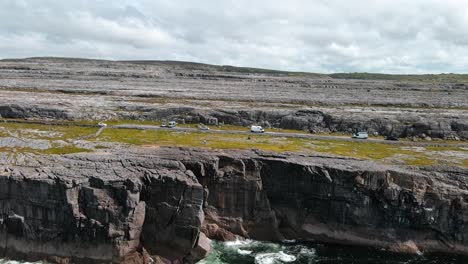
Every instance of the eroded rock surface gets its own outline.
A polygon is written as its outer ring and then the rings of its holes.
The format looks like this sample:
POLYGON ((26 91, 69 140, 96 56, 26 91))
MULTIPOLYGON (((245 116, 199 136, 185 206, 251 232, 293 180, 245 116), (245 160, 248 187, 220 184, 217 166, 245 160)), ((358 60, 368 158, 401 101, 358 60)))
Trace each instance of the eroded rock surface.
POLYGON ((467 199, 466 179, 468 172, 464 169, 455 169, 436 172, 405 170, 392 167, 378 166, 372 163, 346 159, 283 155, 247 155, 243 153, 220 154, 208 158, 204 156, 195 158, 192 152, 190 160, 181 161, 193 170, 200 182, 209 192, 205 206, 206 220, 203 230, 213 238, 230 240, 234 234, 255 239, 276 241, 286 239, 307 240, 311 239, 328 242, 379 247, 405 252, 421 250, 468 254, 466 241, 467 199))
POLYGON ((468 254, 467 241, 468 198, 467 170, 460 168, 440 168, 429 171, 380 166, 370 162, 343 158, 286 154, 273 154, 250 151, 221 151, 180 148, 141 148, 59 156, 26 156, 14 165, 4 160, 0 160, 0 251, 5 256, 16 258, 43 259, 70 259, 75 263, 146 263, 150 255, 157 255, 161 258, 191 263, 203 258, 209 251, 209 239, 232 240, 236 235, 261 240, 279 241, 283 239, 314 240, 337 243, 370 246, 405 252, 430 251, 468 254))
POLYGON ((314 132, 353 132, 360 130, 402 137, 424 137, 454 139, 468 139, 468 91, 466 83, 444 83, 379 80, 336 79, 325 75, 314 75, 292 76, 272 71, 246 72, 238 68, 178 62, 121 62, 69 59, 36 58, 21 60, 0 60, 0 116, 8 118, 47 118, 67 120, 86 119, 100 120, 107 119, 139 119, 150 120, 175 119, 192 123, 205 122, 214 118, 227 124, 242 125, 260 124, 264 126, 292 129, 302 129, 314 132))
POLYGON ((63 157, 27 157, 18 166, 3 165, 0 169, 0 207, 1 217, 0 248, 5 256, 33 259, 52 256, 71 258, 74 263, 105 262, 130 263, 131 255, 136 263, 144 263, 143 249, 147 249, 152 255, 161 255, 167 259, 197 259, 204 257, 203 252, 196 252, 195 258, 191 257, 191 252, 198 247, 200 234, 199 229, 204 219, 202 207, 203 197, 203 189, 194 176, 177 161, 162 160, 136 155, 123 156, 100 154, 63 157))

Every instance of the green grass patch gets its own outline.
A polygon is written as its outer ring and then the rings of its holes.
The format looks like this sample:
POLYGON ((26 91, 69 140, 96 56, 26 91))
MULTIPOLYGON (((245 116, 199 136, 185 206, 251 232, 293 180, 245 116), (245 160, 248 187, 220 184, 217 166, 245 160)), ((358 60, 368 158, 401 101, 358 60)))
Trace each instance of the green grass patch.
MULTIPOLYGON (((418 146, 395 144, 388 144, 375 142, 363 141, 319 140, 299 138, 271 136, 266 134, 236 134, 206 133, 202 131, 189 132, 172 130, 150 130, 128 129, 115 129, 108 126, 98 138, 90 138, 89 140, 97 143, 95 149, 104 149, 109 148, 103 144, 99 144, 99 142, 123 143, 133 145, 194 147, 220 149, 257 149, 267 151, 284 152, 319 153, 377 161, 381 163, 393 163, 420 166, 444 164, 449 164, 468 167, 468 162, 466 157, 468 150, 458 146, 418 146)), ((0 123, 0 136, 7 136, 12 133, 28 139, 69 140, 95 133, 98 128, 94 127, 48 125, 9 123, 0 123)), ((60 154, 66 154, 91 151, 67 143, 65 146, 55 147, 45 150, 14 148, 1 148, 0 152, 17 153, 60 154)), ((227 130, 249 131, 247 127, 233 126, 223 126, 227 130)), ((157 122, 146 122, 142 124, 157 125, 157 122)), ((181 126, 196 127, 195 123, 181 126)), ((298 132, 282 130, 281 132, 298 132)), ((127 120, 118 122, 127 123, 127 120)))
POLYGON ((178 146, 202 147, 224 149, 259 149, 271 151, 294 151, 307 150, 302 145, 295 142, 290 138, 284 138, 272 137, 264 135, 259 135, 251 136, 248 140, 249 135, 237 134, 221 134, 197 132, 165 131, 146 130, 130 129, 105 129, 99 138, 99 141, 104 141, 117 142, 138 145, 178 146))
POLYGON ((24 154, 28 153, 37 154, 59 154, 57 155, 69 154, 85 152, 91 152, 91 150, 80 148, 77 147, 73 145, 68 145, 70 146, 56 147, 55 147, 43 150, 29 148, 9 147, 4 147, 0 148, 0 152, 8 153, 13 155, 18 154, 24 154))
MULTIPOLYGON (((406 165, 417 166, 425 166, 436 165, 442 163, 442 162, 436 159, 427 157, 425 156, 413 156, 415 157, 411 157, 403 159, 406 165)), ((451 165, 455 165, 457 164, 453 164, 451 165)))
POLYGON ((57 147, 51 148, 44 150, 38 151, 39 153, 44 154, 56 154, 60 155, 77 153, 88 152, 92 152, 92 150, 85 149, 76 147, 77 146, 71 145, 69 146, 57 147))
POLYGON ((95 127, 84 127, 72 125, 69 126, 61 125, 29 124, 7 122, 9 123, 0 123, 0 136, 8 136, 11 134, 16 135, 23 138, 38 139, 63 140, 74 139, 95 133, 99 129, 95 127))
POLYGON ((468 167, 468 159, 465 159, 459 164, 464 167, 468 167))
POLYGON ((98 149, 109 149, 109 147, 101 145, 97 145, 93 148, 98 149))
POLYGON ((379 143, 375 143, 362 141, 341 141, 343 142, 332 140, 323 140, 319 142, 317 147, 315 150, 319 152, 328 153, 336 155, 353 157, 363 159, 375 159, 377 160, 386 158, 406 152, 399 147, 400 146, 379 143))

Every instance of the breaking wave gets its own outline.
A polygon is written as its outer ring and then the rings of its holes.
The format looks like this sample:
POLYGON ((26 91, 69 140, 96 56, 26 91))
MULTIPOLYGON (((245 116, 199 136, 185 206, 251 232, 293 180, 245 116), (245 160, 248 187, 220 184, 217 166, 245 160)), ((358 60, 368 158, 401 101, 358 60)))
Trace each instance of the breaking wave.
POLYGON ((36 262, 23 262, 11 260, 0 259, 0 264, 42 264, 44 263, 40 261, 36 262))
POLYGON ((207 258, 199 262, 199 264, 280 264, 287 263, 310 264, 418 264, 463 264, 468 263, 467 259, 459 256, 433 255, 423 255, 419 256, 398 254, 369 248, 346 246, 327 245, 316 243, 302 243, 292 240, 286 240, 279 244, 252 240, 239 240, 228 242, 212 241, 212 251, 207 258))
POLYGON ((269 253, 257 254, 255 257, 255 263, 258 264, 270 264, 283 263, 287 263, 292 262, 296 260, 296 256, 286 254, 282 251, 281 251, 277 253, 269 253))

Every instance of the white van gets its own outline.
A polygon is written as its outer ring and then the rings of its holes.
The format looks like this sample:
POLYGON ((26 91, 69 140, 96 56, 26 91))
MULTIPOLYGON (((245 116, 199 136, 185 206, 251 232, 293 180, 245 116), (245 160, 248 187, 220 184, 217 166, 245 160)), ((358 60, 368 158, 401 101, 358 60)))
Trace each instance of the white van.
POLYGON ((368 137, 368 133, 366 132, 356 132, 358 133, 354 133, 352 136, 352 138, 359 139, 367 139, 368 137))
POLYGON ((251 125, 250 131, 253 133, 264 133, 264 128, 263 130, 262 126, 257 126, 253 125, 252 127, 251 125))
POLYGON ((174 121, 170 121, 167 126, 167 127, 172 128, 176 127, 176 122, 174 121))

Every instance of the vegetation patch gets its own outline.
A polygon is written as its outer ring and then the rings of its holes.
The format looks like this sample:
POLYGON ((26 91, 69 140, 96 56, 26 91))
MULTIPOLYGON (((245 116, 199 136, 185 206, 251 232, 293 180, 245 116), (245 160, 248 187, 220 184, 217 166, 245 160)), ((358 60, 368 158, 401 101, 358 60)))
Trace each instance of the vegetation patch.
POLYGON ((73 139, 81 137, 95 133, 98 129, 95 127, 85 127, 74 125, 57 125, 35 124, 16 123, 10 122, 0 123, 0 135, 3 136, 15 135, 20 138, 41 139, 58 140, 62 140, 73 139))
MULTIPOLYGON (((95 144, 94 150, 105 149, 112 146, 104 143, 119 143, 144 146, 181 146, 220 149, 257 149, 266 151, 281 152, 322 153, 367 160, 373 160, 385 164, 393 163, 417 166, 438 165, 454 165, 468 167, 468 149, 456 145, 450 146, 421 146, 415 147, 409 144, 386 144, 377 142, 361 141, 322 140, 273 136, 265 134, 240 134, 208 133, 201 131, 188 132, 173 130, 157 130, 119 129, 108 127, 96 138, 87 139, 95 144)), ((0 148, 0 152, 5 152, 14 154, 25 153, 48 154, 66 154, 93 151, 88 149, 81 148, 71 143, 76 139, 96 132, 98 127, 85 127, 77 125, 51 125, 8 123, 0 123, 0 136, 3 137, 15 134, 22 138, 29 139, 38 139, 57 140, 69 142, 61 145, 54 144, 54 147, 44 150, 40 150, 21 148, 0 148)), ((245 131, 249 128, 232 126, 223 126, 225 130, 245 131)), ((128 124, 127 119, 113 122, 108 122, 109 126, 116 124, 128 124)), ((158 125, 158 122, 150 121, 136 122, 136 124, 158 125)), ((188 127, 194 127, 197 125, 180 125, 188 127)), ((291 132, 284 130, 280 132, 291 132)))
POLYGON ((44 154, 56 154, 60 155, 77 153, 86 152, 92 152, 92 150, 81 148, 77 147, 73 145, 68 145, 70 146, 57 147, 51 148, 44 150, 38 151, 39 153, 44 154))

